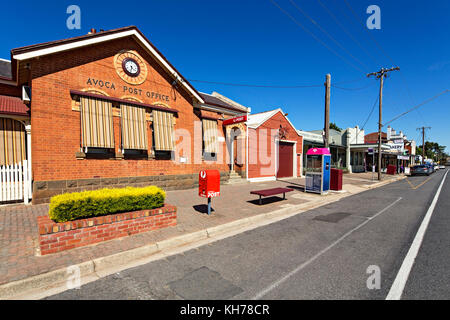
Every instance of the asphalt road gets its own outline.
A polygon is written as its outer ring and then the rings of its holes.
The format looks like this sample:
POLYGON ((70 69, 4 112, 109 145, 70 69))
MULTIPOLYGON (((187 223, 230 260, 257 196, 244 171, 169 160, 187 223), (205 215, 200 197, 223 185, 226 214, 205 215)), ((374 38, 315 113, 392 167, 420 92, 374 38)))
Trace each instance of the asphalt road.
MULTIPOLYGON (((257 229, 252 230, 176 255, 117 273, 87 284, 78 289, 69 290, 47 299, 284 299, 385 299, 444 175, 443 169, 428 177, 413 177, 348 197, 336 202, 257 229)), ((450 214, 450 176, 445 182, 420 250, 407 282, 402 299, 450 299, 450 293, 450 214)))

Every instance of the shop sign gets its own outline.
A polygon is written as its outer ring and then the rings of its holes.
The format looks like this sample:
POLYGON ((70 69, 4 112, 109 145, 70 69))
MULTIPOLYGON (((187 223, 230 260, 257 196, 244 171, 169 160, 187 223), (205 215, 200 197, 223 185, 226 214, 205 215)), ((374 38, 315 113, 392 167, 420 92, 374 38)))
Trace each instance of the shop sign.
POLYGON ((229 119, 223 121, 223 125, 228 125, 232 124, 239 123, 247 121, 247 115, 242 115, 244 116, 241 116, 229 119))
POLYGON ((404 149, 404 145, 403 142, 399 144, 392 143, 394 144, 389 144, 390 149, 394 151, 398 151, 403 153, 404 149))

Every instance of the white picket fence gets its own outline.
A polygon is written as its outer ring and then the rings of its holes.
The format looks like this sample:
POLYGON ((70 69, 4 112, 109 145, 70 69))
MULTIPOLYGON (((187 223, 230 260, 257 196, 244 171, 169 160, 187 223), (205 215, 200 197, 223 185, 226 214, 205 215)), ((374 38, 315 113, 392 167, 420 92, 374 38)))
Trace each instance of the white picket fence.
POLYGON ((10 165, 0 165, 0 202, 5 202, 9 201, 22 200, 27 204, 31 198, 32 192, 31 174, 29 169, 27 160, 22 160, 24 162, 10 165))

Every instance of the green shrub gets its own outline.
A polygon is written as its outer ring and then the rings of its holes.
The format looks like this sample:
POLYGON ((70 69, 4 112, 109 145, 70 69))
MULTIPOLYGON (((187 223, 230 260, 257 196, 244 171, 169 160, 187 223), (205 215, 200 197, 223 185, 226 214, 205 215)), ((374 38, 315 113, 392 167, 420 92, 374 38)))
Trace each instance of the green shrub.
POLYGON ((56 222, 64 222, 74 220, 81 218, 86 218, 124 212, 158 208, 164 206, 164 202, 166 194, 163 190, 155 186, 147 186, 149 187, 137 188, 129 187, 125 188, 105 189, 73 193, 69 193, 53 196, 50 201, 49 218, 56 222))

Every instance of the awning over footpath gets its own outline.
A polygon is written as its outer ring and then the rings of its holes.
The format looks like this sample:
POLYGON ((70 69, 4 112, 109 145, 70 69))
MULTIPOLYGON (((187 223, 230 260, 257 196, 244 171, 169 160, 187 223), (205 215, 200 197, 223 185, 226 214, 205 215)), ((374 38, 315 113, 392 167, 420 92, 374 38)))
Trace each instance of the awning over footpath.
POLYGON ((29 116, 29 109, 23 102, 20 97, 15 97, 0 95, 0 114, 16 115, 23 116, 29 116))

